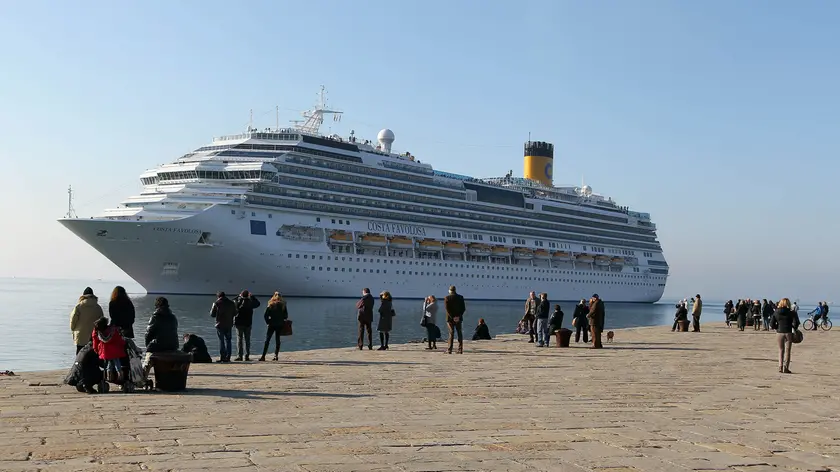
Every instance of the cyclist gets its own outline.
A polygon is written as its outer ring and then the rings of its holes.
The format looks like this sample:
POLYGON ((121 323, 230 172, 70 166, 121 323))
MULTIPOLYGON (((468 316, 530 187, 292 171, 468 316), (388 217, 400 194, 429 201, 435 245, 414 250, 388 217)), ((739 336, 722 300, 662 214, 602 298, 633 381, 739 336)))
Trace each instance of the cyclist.
MULTIPOLYGON (((819 322, 823 314, 824 310, 823 306, 823 302, 818 302, 818 306, 812 311, 807 314, 809 315, 813 315, 813 326, 812 330, 817 330, 819 322)), ((827 313, 827 309, 825 312, 827 313)))

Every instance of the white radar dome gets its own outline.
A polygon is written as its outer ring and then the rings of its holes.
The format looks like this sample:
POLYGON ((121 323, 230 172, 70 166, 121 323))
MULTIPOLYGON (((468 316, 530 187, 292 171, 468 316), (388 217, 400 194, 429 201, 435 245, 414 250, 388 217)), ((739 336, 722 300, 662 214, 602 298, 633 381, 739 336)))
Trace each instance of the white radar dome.
POLYGON ((386 152, 391 152, 391 147, 395 139, 394 131, 386 128, 381 130, 377 135, 377 139, 382 148, 386 152))
POLYGON ((581 188, 581 193, 585 196, 591 196, 593 192, 591 187, 587 185, 586 185, 581 188))

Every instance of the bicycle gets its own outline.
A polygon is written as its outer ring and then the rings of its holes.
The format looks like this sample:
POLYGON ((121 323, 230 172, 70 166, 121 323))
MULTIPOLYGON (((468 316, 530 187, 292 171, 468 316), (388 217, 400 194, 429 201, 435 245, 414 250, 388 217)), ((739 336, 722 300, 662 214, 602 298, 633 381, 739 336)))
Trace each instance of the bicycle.
MULTIPOLYGON (((829 331, 832 327, 832 322, 828 319, 827 315, 823 315, 818 322, 818 326, 824 331, 829 331)), ((814 329, 814 324, 813 315, 810 315, 803 323, 803 330, 808 331, 814 329)))

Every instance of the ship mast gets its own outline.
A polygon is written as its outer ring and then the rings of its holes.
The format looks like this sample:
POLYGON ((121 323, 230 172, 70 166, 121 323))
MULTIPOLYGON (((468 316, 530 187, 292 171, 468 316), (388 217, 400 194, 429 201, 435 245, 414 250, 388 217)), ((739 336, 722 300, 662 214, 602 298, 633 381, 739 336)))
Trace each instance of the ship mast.
POLYGON ((66 216, 65 214, 65 218, 77 218, 77 216, 75 210, 73 206, 73 195, 72 186, 68 186, 68 210, 66 216))
POLYGON ((333 115, 335 121, 339 121, 343 112, 327 108, 326 93, 325 87, 322 85, 318 95, 319 99, 318 102, 313 109, 302 112, 302 116, 306 120, 293 120, 296 129, 302 132, 318 136, 320 127, 323 123, 325 115, 333 115))

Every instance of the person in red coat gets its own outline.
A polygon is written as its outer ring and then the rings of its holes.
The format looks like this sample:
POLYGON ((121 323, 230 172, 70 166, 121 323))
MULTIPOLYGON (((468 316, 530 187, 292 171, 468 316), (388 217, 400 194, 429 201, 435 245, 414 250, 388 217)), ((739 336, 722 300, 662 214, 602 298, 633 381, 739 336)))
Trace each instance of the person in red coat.
POLYGON ((124 339, 120 333, 120 329, 116 326, 109 326, 107 318, 101 317, 95 324, 94 330, 92 334, 92 345, 93 349, 98 355, 100 359, 106 362, 106 367, 109 372, 115 372, 118 379, 122 381, 122 367, 120 359, 126 356, 126 344, 124 339))

